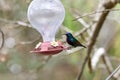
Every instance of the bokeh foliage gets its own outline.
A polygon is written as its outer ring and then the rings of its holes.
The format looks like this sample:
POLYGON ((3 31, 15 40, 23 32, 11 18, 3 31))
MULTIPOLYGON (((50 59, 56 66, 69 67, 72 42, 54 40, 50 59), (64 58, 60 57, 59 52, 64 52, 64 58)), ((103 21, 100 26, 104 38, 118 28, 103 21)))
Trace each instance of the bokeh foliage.
MULTIPOLYGON (((12 80, 16 80, 16 77, 19 80, 21 80, 21 78, 17 77, 19 76, 15 77, 14 71, 11 75, 12 71, 10 71, 11 65, 16 64, 18 64, 23 67, 22 68, 21 73, 18 74, 22 74, 25 72, 30 71, 35 69, 40 65, 41 65, 43 60, 44 60, 43 56, 37 56, 33 54, 29 53, 29 51, 33 49, 36 44, 40 41, 42 41, 42 39, 39 33, 35 30, 31 28, 25 27, 11 23, 14 21, 22 21, 28 23, 29 23, 27 19, 27 8, 29 4, 32 0, 4 0, 5 3, 0 7, 0 18, 8 20, 10 20, 6 22, 2 21, 0 23, 0 27, 5 33, 5 39, 11 37, 15 39, 15 46, 11 48, 9 48, 5 46, 4 46, 2 51, 1 49, 1 53, 7 53, 9 56, 8 61, 4 63, 0 62, 0 79, 3 80, 8 80, 8 79, 12 80), (38 38, 40 39, 38 40, 37 40, 31 44, 21 44, 21 42, 27 42, 32 41, 38 38)), ((48 62, 45 66, 39 73, 40 77, 39 75, 40 80, 75 80, 76 77, 79 72, 80 67, 84 59, 85 54, 86 56, 86 51, 84 50, 79 51, 81 52, 77 52, 71 55, 65 56, 55 57, 48 62)), ((73 31, 73 33, 74 33, 82 29, 84 27, 80 23, 76 21, 71 21, 75 18, 73 15, 73 10, 77 10, 79 13, 81 15, 85 13, 89 13, 95 10, 96 9, 99 2, 94 0, 61 0, 63 3, 66 11, 66 15, 63 25, 73 31)), ((117 23, 117 32, 114 38, 111 42, 112 44, 109 46, 108 51, 109 55, 112 57, 119 57, 116 59, 119 60, 120 54, 120 48, 119 50, 120 44, 120 31, 119 18, 115 18, 117 17, 120 17, 119 12, 115 11, 114 14, 111 15, 116 16, 115 17, 109 16, 111 19, 116 21, 117 23)), ((104 79, 108 74, 108 73, 103 71, 105 71, 105 68, 96 70, 94 73, 90 74, 88 69, 87 66, 84 72, 83 79, 81 80, 95 80, 97 79, 104 80, 104 79)), ((89 17, 85 17, 84 19, 85 19, 87 23, 91 23, 89 22, 93 20, 89 17)), ((114 66, 120 63, 117 61, 117 62, 114 61, 112 61, 116 63, 113 64, 114 66)), ((120 8, 119 4, 118 6, 117 4, 116 8, 120 8)), ((61 34, 59 38, 57 39, 61 38, 62 34, 61 34)), ((110 59, 113 60, 113 59, 114 58, 110 59)), ((30 75, 27 76, 30 77, 30 75)))

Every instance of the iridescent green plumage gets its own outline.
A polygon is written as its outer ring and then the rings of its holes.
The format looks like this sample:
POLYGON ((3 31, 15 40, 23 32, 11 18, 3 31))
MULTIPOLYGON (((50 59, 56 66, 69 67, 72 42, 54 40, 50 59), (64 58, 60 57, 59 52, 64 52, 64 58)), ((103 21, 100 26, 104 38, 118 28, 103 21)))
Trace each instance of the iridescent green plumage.
POLYGON ((66 33, 65 35, 67 36, 67 40, 66 38, 67 43, 73 46, 74 47, 76 47, 80 46, 85 48, 87 47, 83 45, 76 39, 75 39, 71 33, 66 33))

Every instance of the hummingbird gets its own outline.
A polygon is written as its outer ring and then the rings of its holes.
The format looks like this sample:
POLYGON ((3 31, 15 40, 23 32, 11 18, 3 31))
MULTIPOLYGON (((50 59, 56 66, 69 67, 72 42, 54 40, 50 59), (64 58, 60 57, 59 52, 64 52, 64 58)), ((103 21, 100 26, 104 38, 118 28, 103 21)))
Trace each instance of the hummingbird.
POLYGON ((82 45, 75 37, 74 38, 72 34, 68 32, 68 33, 65 34, 67 38, 66 39, 67 43, 72 46, 75 47, 81 46, 82 47, 86 48, 86 46, 82 45))

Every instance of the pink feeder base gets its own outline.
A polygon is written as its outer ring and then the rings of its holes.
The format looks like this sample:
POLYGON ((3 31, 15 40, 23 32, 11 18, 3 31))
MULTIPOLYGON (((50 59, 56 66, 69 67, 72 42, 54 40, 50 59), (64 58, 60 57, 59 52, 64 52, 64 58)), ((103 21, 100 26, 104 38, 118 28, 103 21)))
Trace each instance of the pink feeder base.
POLYGON ((55 42, 55 44, 58 44, 56 45, 55 46, 53 41, 53 44, 50 43, 52 42, 45 42, 41 43, 40 45, 37 45, 39 46, 30 52, 32 52, 45 55, 50 55, 57 54, 62 51, 66 49, 68 49, 60 42, 55 42))

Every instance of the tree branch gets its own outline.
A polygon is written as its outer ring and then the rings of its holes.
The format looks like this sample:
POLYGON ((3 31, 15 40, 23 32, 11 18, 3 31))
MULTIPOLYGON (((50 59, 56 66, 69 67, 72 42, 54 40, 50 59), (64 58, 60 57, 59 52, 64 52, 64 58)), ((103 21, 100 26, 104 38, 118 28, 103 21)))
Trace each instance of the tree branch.
MULTIPOLYGON (((88 66, 91 73, 92 71, 91 60, 90 56, 94 45, 96 42, 96 40, 99 34, 103 24, 109 12, 110 11, 105 11, 104 13, 103 11, 100 15, 99 13, 99 18, 98 15, 94 16, 97 17, 98 17, 97 19, 97 23, 95 23, 92 27, 94 28, 92 36, 90 37, 90 41, 88 45, 87 54, 87 55, 81 69, 81 73, 80 71, 78 80, 80 80, 83 73, 84 67, 85 69, 85 65, 87 62, 88 59, 88 66)), ((104 9, 102 10, 104 10, 113 8, 116 4, 116 2, 114 1, 109 1, 107 2, 106 2, 102 4, 104 6, 101 6, 98 10, 104 9)))
POLYGON ((106 10, 94 11, 90 13, 79 16, 72 20, 74 21, 78 20, 78 19, 92 15, 99 13, 101 13, 111 11, 119 11, 120 9, 106 9, 106 10))
POLYGON ((114 76, 115 72, 116 74, 119 69, 120 71, 120 65, 107 77, 105 80, 110 80, 111 77, 114 76))

